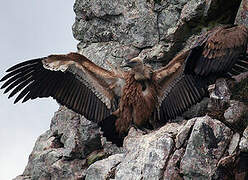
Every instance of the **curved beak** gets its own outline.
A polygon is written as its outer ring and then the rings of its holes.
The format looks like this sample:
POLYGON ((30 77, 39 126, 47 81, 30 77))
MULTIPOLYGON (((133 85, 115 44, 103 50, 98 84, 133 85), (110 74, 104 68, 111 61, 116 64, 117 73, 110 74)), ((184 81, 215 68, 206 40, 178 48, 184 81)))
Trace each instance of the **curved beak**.
POLYGON ((133 68, 137 63, 138 62, 129 61, 128 62, 124 62, 126 63, 120 66, 120 67, 124 68, 125 67, 133 68))

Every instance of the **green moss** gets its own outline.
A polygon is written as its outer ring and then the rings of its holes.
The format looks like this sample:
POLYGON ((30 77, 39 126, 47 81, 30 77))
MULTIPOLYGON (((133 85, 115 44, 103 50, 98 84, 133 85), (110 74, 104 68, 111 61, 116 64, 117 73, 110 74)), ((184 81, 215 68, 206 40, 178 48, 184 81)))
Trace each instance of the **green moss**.
POLYGON ((248 78, 244 79, 239 83, 235 85, 234 86, 231 90, 232 94, 231 99, 232 99, 243 102, 248 105, 248 78))
POLYGON ((97 161, 105 158, 106 156, 106 154, 105 153, 101 151, 102 152, 94 152, 90 154, 87 158, 87 164, 90 165, 97 161))

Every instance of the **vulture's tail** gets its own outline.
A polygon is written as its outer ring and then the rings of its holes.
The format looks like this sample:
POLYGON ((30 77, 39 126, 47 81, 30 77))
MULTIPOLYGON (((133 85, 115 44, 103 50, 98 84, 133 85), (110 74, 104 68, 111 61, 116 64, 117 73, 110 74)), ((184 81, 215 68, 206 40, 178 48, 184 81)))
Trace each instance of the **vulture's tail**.
POLYGON ((98 123, 98 124, 101 128, 102 133, 103 131, 103 136, 106 137, 107 141, 111 141, 112 143, 118 145, 116 146, 121 147, 123 144, 124 137, 121 136, 116 130, 115 121, 116 123, 117 117, 113 114, 109 116, 103 120, 98 123))
MULTIPOLYGON (((239 156, 239 159, 237 167, 238 165, 238 171, 241 172, 248 172, 248 153, 246 152, 241 152, 239 156)), ((246 173, 246 177, 248 178, 248 173, 246 173)))

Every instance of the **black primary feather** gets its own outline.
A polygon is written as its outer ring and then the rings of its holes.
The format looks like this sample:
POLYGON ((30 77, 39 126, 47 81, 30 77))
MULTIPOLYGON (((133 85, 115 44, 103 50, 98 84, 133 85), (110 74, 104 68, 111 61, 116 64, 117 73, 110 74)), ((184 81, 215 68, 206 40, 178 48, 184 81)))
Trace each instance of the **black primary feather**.
POLYGON ((117 133, 115 123, 117 119, 118 118, 114 115, 111 115, 109 116, 102 121, 97 124, 101 127, 101 131, 103 132, 103 136, 106 137, 107 141, 110 141, 115 144, 119 147, 123 146, 123 141, 125 136, 120 136, 118 132, 117 133))

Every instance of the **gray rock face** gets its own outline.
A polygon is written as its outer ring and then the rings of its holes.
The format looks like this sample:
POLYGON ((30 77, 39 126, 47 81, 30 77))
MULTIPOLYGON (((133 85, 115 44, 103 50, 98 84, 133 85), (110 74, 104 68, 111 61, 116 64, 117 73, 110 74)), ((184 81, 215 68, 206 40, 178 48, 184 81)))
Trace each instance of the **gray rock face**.
POLYGON ((232 123, 230 124, 239 123, 237 122, 241 120, 240 119, 244 112, 247 112, 248 108, 247 107, 244 103, 232 100, 230 102, 230 107, 225 111, 224 116, 227 122, 232 123))
POLYGON ((232 138, 228 148, 228 152, 230 156, 231 155, 234 154, 234 153, 236 150, 238 146, 240 138, 240 134, 239 133, 235 133, 232 138))
POLYGON ((244 137, 242 137, 239 144, 240 150, 243 152, 248 152, 248 139, 244 137))
POLYGON ((164 170, 164 165, 168 160, 169 156, 172 151, 174 147, 174 143, 172 138, 167 134, 164 127, 157 131, 144 135, 137 139, 133 145, 127 147, 127 152, 124 157, 123 161, 117 166, 116 171, 115 178, 122 180, 128 179, 132 180, 139 179, 160 179, 162 174, 164 170))
MULTIPOLYGON (((112 152, 114 155, 102 160, 90 163, 88 153, 94 151, 91 147, 88 151, 86 144, 83 149, 79 147, 86 141, 78 144, 82 157, 85 155, 85 159, 79 157, 79 151, 72 153, 75 146, 76 142, 65 145, 70 138, 75 140, 75 136, 67 136, 67 130, 63 131, 65 136, 59 138, 52 136, 53 131, 61 132, 62 128, 61 124, 69 121, 63 118, 67 112, 71 120, 80 120, 74 117, 81 117, 69 111, 62 108, 56 115, 51 126, 51 129, 39 138, 31 155, 23 176, 18 176, 19 179, 29 178, 36 179, 72 179, 76 178, 95 179, 167 179, 195 179, 193 178, 207 179, 214 175, 218 177, 222 177, 215 174, 220 159, 225 159, 227 153, 232 154, 237 148, 241 148, 245 153, 247 146, 246 141, 243 141, 247 134, 245 130, 238 147, 239 137, 237 133, 232 137, 233 131, 219 121, 206 116, 192 119, 186 122, 176 123, 169 123, 157 130, 147 134, 134 128, 129 131, 129 135, 125 139, 124 146, 124 150, 112 152)), ((82 130, 86 137, 94 137, 99 133, 89 130, 82 130)), ((86 121, 84 125, 87 127, 93 126, 86 121)), ((94 142, 96 138, 84 138, 94 142)))
POLYGON ((64 107, 61 107, 52 120, 50 128, 54 135, 61 138, 60 139, 62 145, 68 152, 67 157, 70 158, 68 159, 77 157, 78 158, 84 158, 93 151, 101 148, 101 138, 99 129, 97 125, 89 121, 82 116, 79 115, 71 111, 64 107))
POLYGON ((98 161, 90 166, 87 170, 85 180, 104 180, 108 178, 111 178, 115 172, 115 169, 114 169, 123 159, 123 154, 118 154, 110 156, 106 159, 98 161))
POLYGON ((159 41, 159 36, 157 28, 157 18, 156 13, 152 11, 152 5, 143 0, 133 1, 135 0, 115 1, 83 1, 77 0, 75 3, 74 9, 78 18, 77 18, 75 23, 73 27, 74 33, 74 37, 79 40, 83 42, 100 42, 115 41, 120 42, 123 44, 131 44, 135 47, 142 48, 155 45, 159 41))
POLYGON ((127 59, 131 59, 138 56, 140 51, 137 48, 119 44, 120 43, 114 42, 104 42, 102 43, 93 43, 89 45, 86 45, 82 43, 81 42, 78 46, 79 50, 80 53, 85 55, 86 57, 90 59, 94 59, 94 62, 100 66, 106 68, 106 69, 110 69, 109 65, 106 62, 107 59, 114 67, 116 67, 121 64, 122 64, 123 61, 127 59))
POLYGON ((177 29, 177 27, 179 24, 180 16, 180 12, 185 4, 187 3, 185 2, 178 2, 176 3, 175 1, 173 2, 177 4, 170 3, 170 5, 168 2, 167 6, 165 6, 161 7, 161 11, 158 14, 158 23, 159 33, 161 40, 167 40, 170 36, 172 41, 173 35, 177 29))
POLYGON ((208 88, 210 99, 207 107, 208 111, 208 115, 215 119, 224 120, 224 114, 226 110, 230 105, 230 102, 231 92, 225 79, 221 78, 219 79, 217 79, 215 84, 210 85, 208 88))
MULTIPOLYGON (((153 46, 157 46, 163 51, 158 50, 148 55, 148 59, 158 60, 168 62, 178 51, 184 47, 186 39, 193 34, 201 32, 209 21, 214 21, 219 16, 226 20, 231 14, 234 15, 237 10, 239 2, 233 2, 227 3, 223 2, 213 3, 216 1, 207 1, 203 0, 199 1, 193 0, 189 1, 181 0, 159 1, 133 0, 120 0, 116 1, 108 0, 100 1, 96 0, 92 1, 88 0, 84 1, 80 0, 76 0, 74 6, 74 10, 76 14, 76 20, 73 26, 73 31, 74 37, 86 46, 92 43, 117 42, 123 45, 140 49, 146 49, 152 52, 153 46), (221 15, 217 8, 222 8, 221 15), (207 22, 203 24, 203 18, 207 22), (227 13, 226 9, 232 12, 227 13)), ((222 22, 222 19, 215 23, 232 23, 234 20, 233 15, 232 18, 228 18, 228 22, 222 22)), ((144 52, 140 55, 143 56, 144 52)))
POLYGON ((183 179, 180 174, 180 162, 184 153, 185 150, 183 149, 178 149, 180 150, 176 150, 170 159, 167 166, 163 176, 163 180, 167 180, 174 179, 180 180, 183 179))
POLYGON ((124 147, 125 151, 121 154, 112 155, 109 158, 98 161, 91 165, 86 171, 86 179, 139 179, 192 179, 196 178, 203 179, 208 179, 215 174, 220 159, 224 159, 226 153, 230 151, 234 146, 237 147, 237 143, 235 143, 237 139, 237 134, 232 136, 233 132, 220 121, 213 119, 208 116, 200 118, 195 118, 189 121, 185 124, 184 122, 180 124, 174 123, 169 123, 158 130, 145 134, 141 131, 133 128, 130 130, 129 134, 125 139, 124 147), (185 135, 184 140, 187 143, 183 146, 176 147, 175 145, 180 143, 183 135, 185 135), (230 144, 236 144, 236 145, 228 145, 230 144))
POLYGON ((206 1, 204 0, 192 0, 188 2, 183 8, 181 16, 182 21, 187 22, 193 21, 200 18, 204 15, 204 10, 206 7, 206 1))
POLYGON ((27 176, 31 176, 33 180, 34 179, 67 179, 80 178, 84 176, 86 163, 86 158, 89 153, 93 151, 101 148, 101 140, 99 128, 81 116, 63 107, 61 107, 58 112, 56 112, 52 120, 50 130, 49 130, 39 137, 31 154, 27 165, 23 174, 27 176))
POLYGON ((208 115, 204 117, 196 120, 189 139, 187 145, 186 150, 183 157, 180 165, 181 171, 184 175, 184 179, 192 179, 196 178, 201 179, 206 179, 212 175, 216 168, 216 165, 223 154, 232 137, 232 131, 222 123, 216 120, 211 119, 208 115))
POLYGON ((243 133, 243 136, 248 139, 248 126, 247 126, 243 133))
POLYGON ((247 126, 243 133, 243 135, 241 139, 239 144, 240 150, 244 152, 248 152, 248 126, 247 126))
POLYGON ((243 24, 247 26, 248 22, 248 13, 247 9, 248 5, 248 1, 246 0, 242 0, 235 20, 236 25, 237 24, 243 24))
POLYGON ((31 180, 31 176, 25 176, 22 175, 18 176, 15 178, 13 179, 16 180, 31 180))
POLYGON ((217 79, 215 84, 214 85, 209 87, 210 97, 212 99, 220 100, 226 102, 228 102, 230 99, 231 93, 227 84, 226 80, 222 78, 218 79, 217 79))
POLYGON ((188 137, 191 132, 189 131, 191 131, 194 124, 197 118, 194 118, 190 120, 181 128, 176 136, 176 148, 179 148, 184 144, 188 137))

